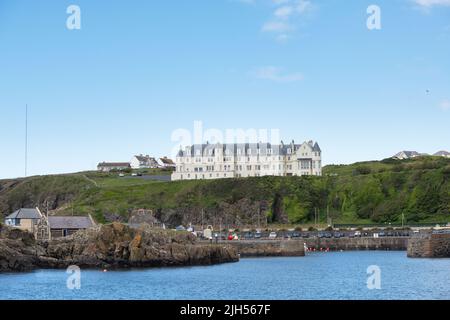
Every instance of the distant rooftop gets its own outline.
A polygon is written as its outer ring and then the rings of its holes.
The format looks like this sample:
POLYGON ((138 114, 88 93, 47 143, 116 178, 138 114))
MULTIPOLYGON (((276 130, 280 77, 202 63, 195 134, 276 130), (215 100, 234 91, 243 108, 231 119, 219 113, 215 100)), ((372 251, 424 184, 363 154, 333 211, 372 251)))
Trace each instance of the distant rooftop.
POLYGON ((19 209, 13 213, 6 217, 6 219, 40 219, 42 215, 41 214, 36 208, 22 208, 20 209, 19 209))
POLYGON ((129 167, 130 165, 130 163, 126 162, 103 162, 98 164, 99 167, 129 167))
POLYGON ((49 216, 48 218, 49 224, 51 229, 86 229, 94 226, 94 225, 91 219, 87 216, 49 216))

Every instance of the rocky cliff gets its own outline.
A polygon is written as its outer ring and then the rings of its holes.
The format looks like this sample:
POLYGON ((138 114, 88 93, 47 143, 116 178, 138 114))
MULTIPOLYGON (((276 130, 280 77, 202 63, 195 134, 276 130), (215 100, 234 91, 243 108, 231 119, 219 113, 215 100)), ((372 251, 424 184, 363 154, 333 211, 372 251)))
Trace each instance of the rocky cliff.
POLYGON ((37 243, 29 233, 4 227, 0 231, 0 272, 32 270, 38 268, 65 268, 72 264, 84 268, 118 268, 205 265, 238 261, 238 254, 234 248, 224 245, 199 244, 193 234, 153 229, 147 226, 136 229, 119 223, 114 223, 109 225, 102 225, 97 228, 78 232, 70 237, 41 243, 37 243))

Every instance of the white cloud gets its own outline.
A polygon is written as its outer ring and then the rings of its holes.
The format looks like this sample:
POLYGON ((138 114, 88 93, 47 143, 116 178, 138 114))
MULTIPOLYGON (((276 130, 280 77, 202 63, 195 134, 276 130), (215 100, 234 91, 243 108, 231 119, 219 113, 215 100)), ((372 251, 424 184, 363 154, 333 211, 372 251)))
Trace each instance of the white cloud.
POLYGON ((414 0, 415 3, 420 6, 429 8, 435 6, 450 6, 450 0, 414 0))
POLYGON ((274 13, 275 17, 282 19, 286 19, 294 12, 294 8, 291 6, 283 6, 277 9, 276 9, 274 13))
POLYGON ((256 76, 258 79, 267 80, 278 82, 282 82, 284 83, 300 81, 304 78, 302 74, 297 72, 293 73, 286 73, 280 68, 273 66, 266 66, 260 68, 256 70, 256 76))
POLYGON ((272 0, 272 2, 276 7, 273 12, 271 19, 264 24, 262 28, 262 32, 267 32, 276 33, 276 39, 278 40, 285 41, 291 37, 288 33, 292 33, 296 29, 296 25, 299 18, 308 12, 313 6, 310 0, 272 0))
POLYGON ((441 102, 439 106, 443 111, 447 111, 450 110, 450 100, 445 100, 441 102))
POLYGON ((272 21, 265 23, 262 28, 262 31, 269 32, 283 32, 291 30, 292 27, 288 23, 279 21, 272 21))

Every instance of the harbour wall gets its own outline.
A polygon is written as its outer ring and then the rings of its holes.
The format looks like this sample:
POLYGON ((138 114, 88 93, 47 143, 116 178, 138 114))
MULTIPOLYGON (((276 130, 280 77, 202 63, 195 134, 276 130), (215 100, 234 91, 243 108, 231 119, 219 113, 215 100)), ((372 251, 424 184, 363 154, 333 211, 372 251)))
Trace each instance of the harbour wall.
POLYGON ((285 256, 294 257, 300 257, 305 255, 304 241, 300 240, 258 240, 254 241, 250 240, 245 240, 241 241, 230 241, 226 243, 236 248, 241 257, 281 257, 285 256))
POLYGON ((450 257, 450 236, 449 232, 444 234, 433 234, 423 235, 417 236, 410 238, 408 245, 407 252, 408 257, 413 258, 446 258, 450 257))
POLYGON ((407 237, 388 237, 376 238, 362 237, 360 238, 319 238, 305 239, 305 242, 308 248, 318 250, 322 249, 323 250, 337 251, 370 250, 399 250, 406 251, 409 238, 407 237))
POLYGON ((407 250, 409 237, 390 237, 388 238, 332 238, 328 239, 324 238, 317 238, 292 240, 250 240, 228 241, 226 243, 236 248, 241 257, 294 256, 305 256, 305 243, 308 249, 318 251, 322 250, 337 251, 378 250, 395 251, 399 250, 403 251, 407 250))

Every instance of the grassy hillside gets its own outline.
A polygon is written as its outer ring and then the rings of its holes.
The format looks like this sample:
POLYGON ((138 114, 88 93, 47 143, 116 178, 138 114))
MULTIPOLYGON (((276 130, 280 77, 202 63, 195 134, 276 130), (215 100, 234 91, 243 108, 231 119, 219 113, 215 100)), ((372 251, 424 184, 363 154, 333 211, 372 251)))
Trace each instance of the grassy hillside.
MULTIPOLYGON (((323 177, 268 177, 203 181, 159 182, 130 176, 121 178, 116 174, 104 174, 92 172, 53 176, 32 177, 22 180, 0 180, 0 212, 6 214, 20 207, 40 205, 43 209, 47 205, 62 214, 92 214, 99 221, 105 221, 105 216, 118 215, 126 219, 133 209, 144 208, 155 210, 161 220, 174 222, 197 221, 201 218, 213 222, 224 219, 231 223, 254 223, 256 218, 261 219, 261 215, 271 223, 303 223, 314 220, 314 211, 318 211, 322 222, 326 221, 327 212, 334 222, 358 224, 371 223, 400 222, 403 213, 407 222, 450 222, 450 159, 430 157, 424 157, 411 160, 387 160, 325 167, 323 177)), ((151 174, 168 174, 159 172, 151 174)))

